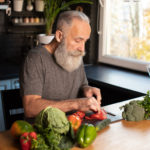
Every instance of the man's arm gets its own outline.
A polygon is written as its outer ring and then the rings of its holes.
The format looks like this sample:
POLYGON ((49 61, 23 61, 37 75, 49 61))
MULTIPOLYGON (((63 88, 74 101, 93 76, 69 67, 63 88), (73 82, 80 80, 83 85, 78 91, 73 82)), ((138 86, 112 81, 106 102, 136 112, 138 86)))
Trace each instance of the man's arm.
POLYGON ((50 106, 58 108, 65 112, 71 111, 74 110, 88 111, 91 110, 96 112, 100 110, 99 104, 95 98, 93 97, 87 98, 83 98, 73 99, 57 101, 51 100, 42 99, 41 96, 37 95, 25 95, 27 96, 23 96, 23 102, 25 114, 25 116, 30 118, 34 117, 41 111, 47 107, 50 106))

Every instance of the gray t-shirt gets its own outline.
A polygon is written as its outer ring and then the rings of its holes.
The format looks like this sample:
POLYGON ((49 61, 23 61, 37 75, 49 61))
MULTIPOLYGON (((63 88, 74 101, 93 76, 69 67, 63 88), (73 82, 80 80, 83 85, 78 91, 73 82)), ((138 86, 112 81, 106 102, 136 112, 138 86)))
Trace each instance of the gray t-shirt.
POLYGON ((22 96, 27 95, 39 95, 43 97, 41 98, 52 100, 64 100, 73 98, 77 98, 79 91, 83 86, 88 85, 88 84, 84 69, 83 64, 76 70, 70 73, 65 70, 58 65, 55 60, 54 56, 47 51, 42 45, 31 50, 28 55, 24 63, 20 77, 21 93, 22 96))

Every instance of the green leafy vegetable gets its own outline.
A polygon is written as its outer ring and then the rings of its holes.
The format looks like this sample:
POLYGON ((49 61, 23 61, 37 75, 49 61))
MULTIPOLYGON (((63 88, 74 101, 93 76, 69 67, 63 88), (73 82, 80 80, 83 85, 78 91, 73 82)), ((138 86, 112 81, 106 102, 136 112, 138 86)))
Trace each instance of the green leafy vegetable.
POLYGON ((123 119, 130 121, 138 121, 148 119, 150 118, 150 91, 147 91, 147 93, 144 98, 143 100, 132 101, 125 105, 121 107, 120 108, 120 109, 124 109, 124 112, 123 110, 122 115, 123 119))
POLYGON ((64 112, 57 108, 49 107, 45 108, 47 109, 42 110, 36 118, 35 120, 35 124, 41 125, 42 127, 54 130, 56 132, 61 134, 64 133, 64 134, 68 132, 69 130, 69 121, 68 121, 66 116, 64 112))
POLYGON ((149 90, 144 98, 144 100, 139 102, 139 103, 145 110, 145 119, 148 119, 150 116, 150 92, 149 90))
POLYGON ((71 126, 65 114, 65 113, 58 109, 57 108, 47 107, 47 108, 40 112, 35 121, 34 128, 38 134, 39 135, 37 141, 34 141, 32 144, 32 149, 35 150, 69 150, 72 146, 73 148, 74 142, 73 137, 71 133, 71 126))
POLYGON ((144 120, 145 111, 143 107, 139 104, 139 101, 130 101, 132 102, 128 102, 130 103, 123 106, 119 108, 121 109, 125 109, 124 110, 122 113, 123 120, 124 119, 128 121, 137 121, 144 120))
POLYGON ((40 134, 37 135, 37 140, 32 140, 31 143, 31 150, 50 150, 48 145, 46 145, 44 137, 40 134))

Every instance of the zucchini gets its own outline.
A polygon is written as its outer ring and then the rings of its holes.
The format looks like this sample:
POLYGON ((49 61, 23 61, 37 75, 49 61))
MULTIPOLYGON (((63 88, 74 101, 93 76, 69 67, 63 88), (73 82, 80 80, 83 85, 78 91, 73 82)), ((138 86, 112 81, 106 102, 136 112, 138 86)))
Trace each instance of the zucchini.
POLYGON ((100 121, 95 124, 95 127, 97 132, 103 129, 111 123, 111 120, 109 119, 105 119, 101 121, 100 121))

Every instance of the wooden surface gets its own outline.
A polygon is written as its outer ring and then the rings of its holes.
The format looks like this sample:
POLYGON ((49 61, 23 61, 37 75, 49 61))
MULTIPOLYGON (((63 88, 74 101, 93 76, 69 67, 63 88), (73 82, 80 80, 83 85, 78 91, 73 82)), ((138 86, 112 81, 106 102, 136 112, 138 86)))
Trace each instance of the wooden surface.
MULTIPOLYGON (((122 120, 110 124, 109 126, 99 132, 98 135, 93 143, 88 147, 83 150, 150 150, 150 120, 146 120, 138 122, 130 122, 123 120, 122 120)), ((11 136, 9 131, 5 131, 7 132, 1 132, 0 135, 0 150, 19 150, 19 143, 16 142, 11 136)), ((106 106, 104 108, 115 114, 120 115, 120 109, 117 108, 121 106, 124 104, 128 103, 130 101, 125 101, 123 102, 114 104, 106 106)), ((71 149, 74 150, 82 150, 82 148, 75 147, 71 149)), ((143 98, 138 98, 141 99, 143 98)))
POLYGON ((13 137, 11 136, 10 131, 4 131, 6 132, 1 132, 0 135, 0 150, 20 150, 19 146, 19 142, 15 141, 13 137))
MULTIPOLYGON (((132 122, 128 122, 123 120, 118 122, 117 122, 110 125, 104 129, 100 131, 95 141, 88 147, 83 150, 150 150, 150 121, 132 122)), ((81 148, 74 147, 72 150, 81 150, 81 148)))

